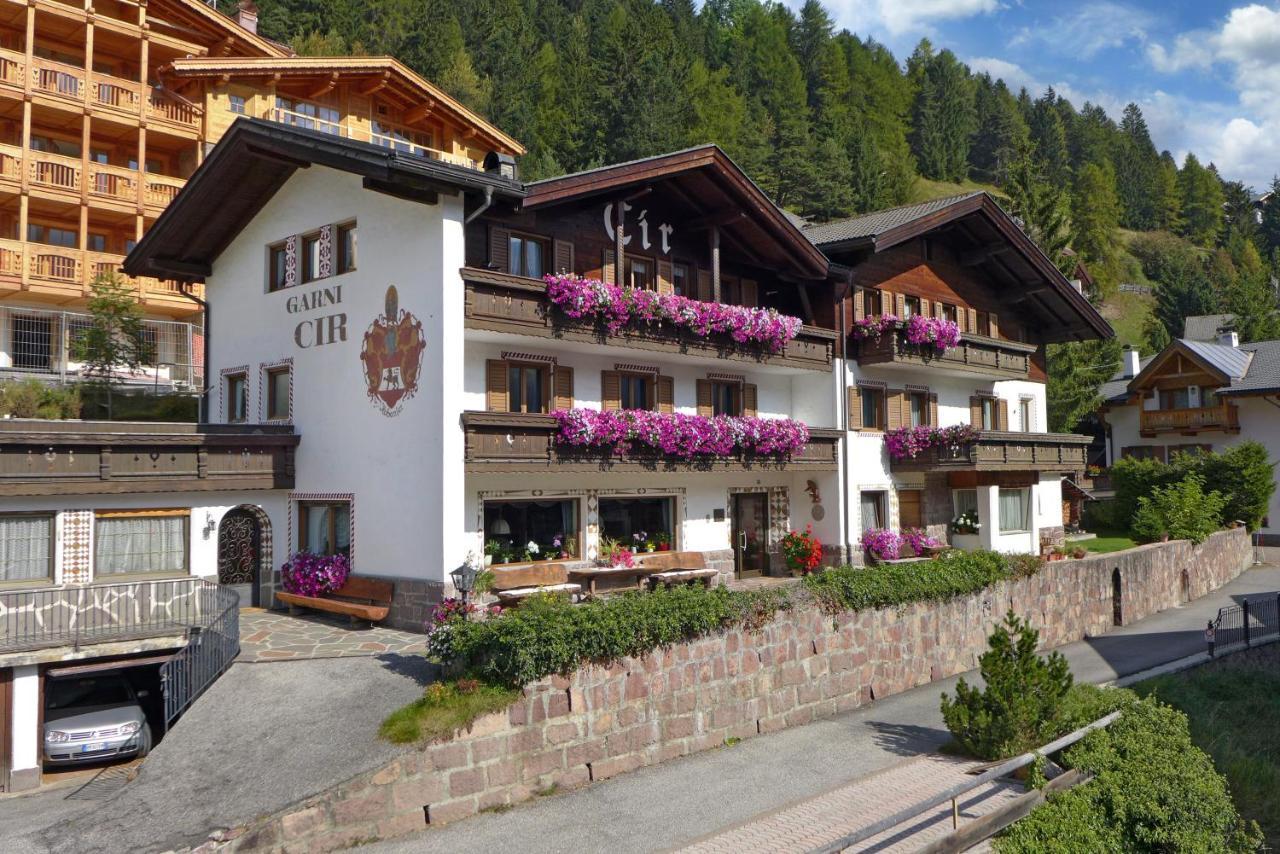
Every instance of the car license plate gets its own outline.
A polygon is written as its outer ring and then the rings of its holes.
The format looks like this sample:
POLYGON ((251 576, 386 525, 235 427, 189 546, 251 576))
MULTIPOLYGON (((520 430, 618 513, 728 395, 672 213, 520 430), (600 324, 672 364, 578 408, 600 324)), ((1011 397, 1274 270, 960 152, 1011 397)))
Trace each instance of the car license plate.
POLYGON ((95 752, 104 750, 106 746, 105 743, 88 743, 81 746, 80 752, 84 753, 95 752))

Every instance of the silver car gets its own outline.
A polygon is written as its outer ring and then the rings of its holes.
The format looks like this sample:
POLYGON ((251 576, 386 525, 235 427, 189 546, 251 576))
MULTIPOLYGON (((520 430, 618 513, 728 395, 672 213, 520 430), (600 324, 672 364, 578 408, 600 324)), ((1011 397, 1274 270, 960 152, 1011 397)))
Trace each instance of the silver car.
POLYGON ((110 671, 89 676, 52 678, 47 683, 48 694, 43 729, 43 754, 45 763, 68 764, 147 754, 152 745, 151 733, 139 701, 139 695, 120 673, 110 671))

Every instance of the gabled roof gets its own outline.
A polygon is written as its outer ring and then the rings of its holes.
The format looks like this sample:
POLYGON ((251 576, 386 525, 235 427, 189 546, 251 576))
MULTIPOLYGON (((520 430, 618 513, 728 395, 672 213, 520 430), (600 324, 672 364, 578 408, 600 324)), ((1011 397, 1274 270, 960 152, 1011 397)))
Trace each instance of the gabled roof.
POLYGON ((241 118, 236 121, 124 261, 123 269, 130 275, 200 281, 209 275, 215 259, 297 170, 315 164, 362 176, 366 188, 414 201, 431 202, 441 193, 469 192, 489 198, 502 197, 518 201, 524 194, 522 186, 512 179, 337 136, 258 119, 241 118))
POLYGON ((1227 345, 1183 339, 1177 339, 1187 349, 1231 380, 1243 379, 1247 374, 1252 356, 1252 352, 1227 345))
POLYGON ((191 29, 200 30, 210 34, 221 33, 227 41, 225 49, 276 58, 290 56, 291 52, 287 47, 274 42, 246 29, 232 18, 219 12, 216 8, 200 0, 152 0, 148 7, 148 25, 162 32, 173 27, 189 40, 191 29))
POLYGON ((644 192, 661 190, 694 218, 716 219, 722 233, 744 257, 756 256, 762 266, 789 266, 809 279, 825 279, 829 273, 829 261, 822 251, 807 239, 793 216, 779 208, 717 145, 706 144, 674 152, 606 166, 530 183, 523 208, 537 209, 599 197, 617 197, 631 191, 644 192))
MULTIPOLYGON (((1130 397, 1128 386, 1133 377, 1125 376, 1122 368, 1109 380, 1100 387, 1100 395, 1104 403, 1123 403, 1130 397)), ((1158 354, 1153 354, 1139 359, 1139 373, 1147 367, 1158 354)))
POLYGON ((1189 316, 1184 319, 1184 325, 1183 338, 1187 340, 1210 342, 1216 342, 1220 331, 1234 327, 1236 319, 1235 314, 1226 313, 1196 316, 1189 316))
POLYGON ((1218 394, 1232 396, 1280 394, 1280 341, 1270 340, 1241 345, 1241 350, 1252 354, 1251 360, 1244 376, 1232 382, 1229 388, 1219 389, 1218 394))
POLYGON ((385 91, 407 106, 417 106, 424 110, 424 115, 434 111, 447 115, 452 122, 465 128, 474 128, 478 137, 500 152, 515 155, 523 154, 526 150, 519 142, 392 57, 312 57, 290 56, 277 58, 215 57, 185 58, 175 60, 161 73, 178 79, 258 77, 279 75, 282 79, 327 76, 332 80, 367 81, 371 91, 385 91))
POLYGON ((1114 329, 987 192, 976 191, 895 208, 805 228, 804 234, 830 257, 844 261, 843 256, 882 252, 906 242, 927 235, 953 234, 967 246, 972 259, 964 262, 987 272, 993 287, 1007 303, 1019 305, 1038 319, 1038 331, 1046 343, 1114 337, 1114 329))

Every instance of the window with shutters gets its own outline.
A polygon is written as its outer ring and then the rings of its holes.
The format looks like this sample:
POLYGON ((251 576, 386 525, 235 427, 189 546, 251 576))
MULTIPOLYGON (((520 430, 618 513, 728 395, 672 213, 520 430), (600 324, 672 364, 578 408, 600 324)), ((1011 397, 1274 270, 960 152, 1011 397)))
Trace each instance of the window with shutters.
POLYGON ((355 222, 342 224, 337 227, 337 255, 335 271, 338 274, 350 272, 356 270, 357 246, 357 227, 355 222))
POLYGON ((994 397, 982 397, 978 399, 980 415, 978 426, 981 430, 996 430, 998 427, 998 400, 994 397))
POLYGON ((227 423, 243 423, 247 421, 248 415, 248 388, 247 375, 243 372, 226 375, 225 381, 225 390, 227 398, 227 423))
POLYGON ((921 301, 919 297, 911 296, 906 296, 903 303, 904 307, 903 317, 906 319, 921 314, 921 301))
POLYGON ((861 420, 862 430, 884 431, 887 427, 886 389, 880 387, 870 386, 859 386, 859 395, 861 403, 861 420))
POLYGON ((712 393, 712 404, 713 414, 717 416, 743 416, 742 393, 742 384, 736 382, 714 381, 711 383, 712 393))
POLYGON ((692 285, 691 272, 690 265, 678 262, 673 264, 672 271, 673 292, 678 295, 692 297, 691 289, 692 285))
POLYGON ((287 258, 288 254, 285 242, 281 242, 268 247, 268 276, 269 290, 274 291, 285 288, 287 284, 287 258))
POLYGON ((307 283, 320 278, 320 260, 321 240, 319 232, 302 236, 301 241, 302 282, 307 283))
POLYGON ((930 424, 929 395, 928 391, 910 391, 908 395, 910 426, 915 427, 924 426, 930 424))
POLYGON ((654 408, 654 377, 648 374, 630 373, 620 373, 619 391, 620 395, 620 408, 626 410, 650 410, 654 408))
POLYGON ((976 311, 976 334, 989 337, 991 336, 991 316, 989 312, 983 311, 976 311))
POLYGON ((881 292, 877 290, 865 290, 863 293, 863 307, 864 315, 868 317, 877 317, 883 315, 883 296, 881 292))
POLYGON ((546 241, 529 235, 513 234, 508 237, 508 273, 533 278, 541 278, 544 273, 544 260, 546 249, 546 241))
POLYGON ((1033 426, 1034 398, 1024 397, 1019 399, 1019 430, 1028 433, 1033 432, 1033 426))
POLYGON ((508 411, 513 412, 542 413, 549 411, 550 385, 549 367, 545 365, 508 363, 507 370, 507 385, 508 411))
POLYGON ((943 302, 941 311, 943 319, 950 321, 959 324, 959 315, 957 306, 952 304, 944 303, 943 302))
POLYGON ((654 290, 656 286, 655 268, 653 263, 650 259, 627 256, 625 260, 625 284, 635 289, 646 290, 654 290))

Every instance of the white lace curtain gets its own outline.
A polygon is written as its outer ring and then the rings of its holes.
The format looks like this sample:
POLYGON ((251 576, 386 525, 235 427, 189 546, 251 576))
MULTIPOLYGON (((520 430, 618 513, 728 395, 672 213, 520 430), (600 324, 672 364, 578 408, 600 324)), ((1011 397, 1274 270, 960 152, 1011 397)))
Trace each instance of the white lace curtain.
POLYGON ((22 581, 32 581, 52 578, 53 520, 52 516, 13 516, 0 519, 0 580, 7 582, 22 581))
POLYGON ((101 518, 96 521, 95 536, 95 576, 101 576, 141 573, 185 572, 187 565, 187 516, 182 516, 161 517, 101 518))
POLYGON ((1019 532, 1029 530, 1029 489, 1001 489, 999 495, 1000 532, 1019 532))

